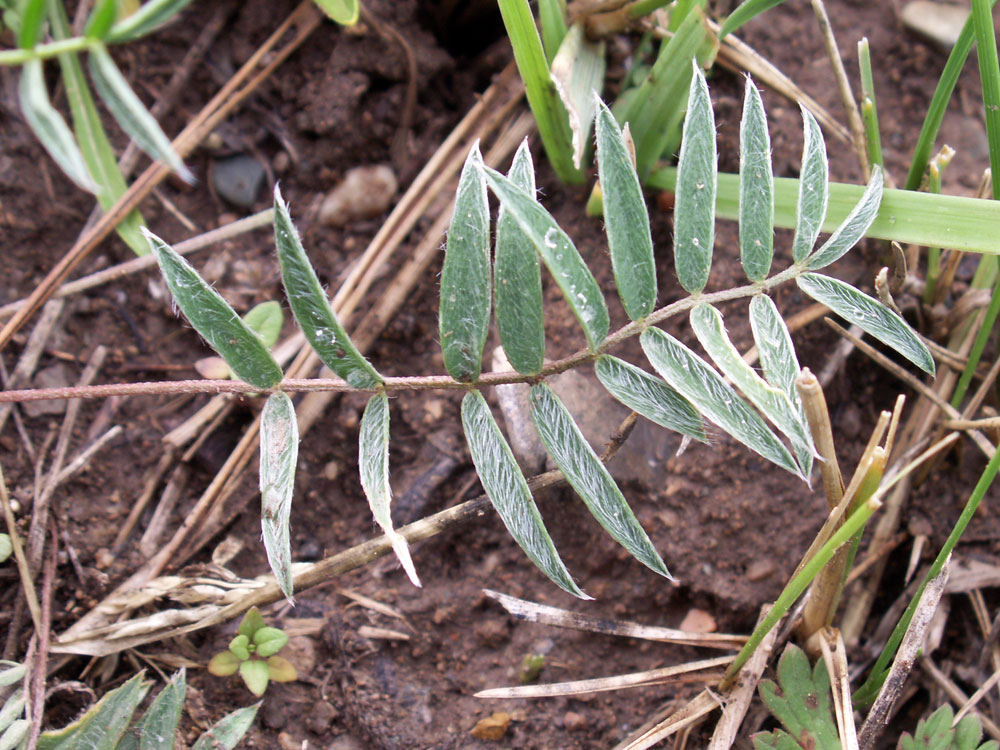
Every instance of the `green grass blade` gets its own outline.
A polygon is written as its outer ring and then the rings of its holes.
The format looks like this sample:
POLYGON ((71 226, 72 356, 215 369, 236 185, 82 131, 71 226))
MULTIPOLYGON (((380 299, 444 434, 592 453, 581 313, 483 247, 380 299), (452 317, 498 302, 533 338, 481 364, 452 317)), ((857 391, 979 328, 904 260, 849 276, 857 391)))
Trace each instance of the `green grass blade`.
POLYGON ((461 409, 463 426, 472 459, 487 495, 511 535, 529 558, 548 578, 565 591, 583 599, 591 598, 579 589, 560 557, 545 527, 524 477, 483 396, 479 391, 469 391, 463 399, 461 409))
MULTIPOLYGON (((98 187, 96 197, 101 208, 107 211, 127 190, 126 182, 118 167, 117 160, 107 136, 78 58, 75 54, 62 54, 59 58, 65 90, 72 117, 76 140, 91 177, 98 187)), ((149 253, 149 247, 139 230, 145 223, 138 210, 132 210, 116 227, 117 233, 135 254, 141 256, 149 253)), ((57 40, 68 38, 71 34, 64 6, 61 2, 51 2, 49 16, 52 35, 57 40)))
POLYGON ((760 94, 752 79, 747 77, 740 136, 740 208, 739 231, 742 264, 747 275, 753 281, 762 281, 769 273, 773 257, 773 228, 774 204, 770 141, 766 117, 760 94))
POLYGON ((234 711, 227 715, 199 737, 190 750, 234 750, 243 738, 252 725, 261 703, 256 704, 234 711))
POLYGON ((720 39, 735 31, 758 15, 782 3, 786 0, 745 0, 728 16, 722 25, 719 34, 720 39))
POLYGON ((415 586, 421 586, 411 557, 406 539, 395 531, 390 512, 391 494, 388 453, 390 437, 389 422, 390 418, 388 398, 383 391, 370 397, 363 414, 359 436, 359 468, 362 485, 375 521, 383 530, 408 577, 415 586))
POLYGON ((858 49, 862 99, 860 108, 862 119, 864 125, 865 143, 869 161, 873 165, 878 165, 884 170, 884 166, 872 72, 868 39, 864 37, 858 44, 858 49))
POLYGON ((664 380, 688 400, 707 418, 753 451, 791 473, 798 475, 799 469, 788 450, 768 427, 762 418, 723 379, 718 373, 693 352, 673 337, 654 326, 641 334, 641 344, 648 359, 664 380))
POLYGON ((360 12, 360 5, 359 0, 314 0, 317 6, 321 8, 327 16, 339 24, 346 26, 351 26, 357 23, 360 12))
POLYGON ((611 112, 595 95, 599 107, 595 126, 599 173, 603 198, 605 226, 616 284, 627 315, 633 320, 641 320, 654 311, 657 292, 656 272, 648 213, 638 178, 621 131, 611 112))
MULTIPOLYGON (((867 232, 868 237, 929 246, 945 247, 962 251, 995 255, 1000 254, 1000 202, 955 196, 935 195, 906 190, 884 189, 879 211, 867 232)), ((843 221, 863 197, 866 187, 830 182, 829 208, 821 231, 831 232, 843 221)), ((794 228, 797 222, 796 201, 800 180, 789 178, 775 178, 775 223, 777 227, 794 228)), ((738 220, 738 174, 719 174, 716 213, 720 219, 738 220)), ((675 191, 677 168, 665 168, 653 174, 647 184, 651 189, 675 191)))
POLYGON ((445 257, 441 275, 440 308, 440 337, 445 366, 450 376, 461 381, 474 381, 479 377, 483 350, 488 329, 492 298, 490 258, 490 218, 486 184, 481 167, 482 163, 477 141, 468 155, 461 174, 453 212, 447 236, 445 257))
MULTIPOLYGON (((964 398, 989 339, 994 330, 994 325, 1000 311, 1000 274, 998 274, 991 298, 981 325, 969 353, 968 361, 956 386, 952 399, 952 406, 958 408, 964 398)), ((993 263, 1000 264, 1000 258, 993 263)))
POLYGON ((536 120, 545 151, 560 180, 569 184, 582 184, 584 177, 583 172, 574 166, 572 158, 572 138, 567 115, 549 75, 549 68, 539 35, 527 0, 497 0, 521 78, 524 82, 529 105, 536 120))
POLYGON ((551 65, 568 30, 566 19, 566 0, 539 0, 538 7, 539 24, 541 28, 541 35, 547 63, 551 65))
POLYGON ((90 75, 98 94, 118 124, 151 158, 161 161, 188 183, 194 183, 194 177, 174 150, 169 139, 164 133, 155 119, 141 102, 117 67, 104 45, 96 45, 90 49, 88 57, 90 75))
POLYGON ((811 253, 822 227, 826 216, 829 198, 828 161, 822 132, 814 116, 805 107, 800 105, 804 126, 804 142, 798 191, 795 231, 793 243, 793 258, 795 262, 801 262, 811 253))
POLYGON ((883 177, 881 168, 874 164, 868 185, 861 199, 854 208, 820 248, 806 260, 806 266, 813 270, 822 268, 834 262, 844 255, 865 235, 878 213, 883 193, 883 177))
POLYGON ((20 26, 17 37, 17 45, 22 49, 30 49, 36 46, 41 36, 42 27, 45 17, 45 8, 46 0, 25 0, 19 4, 20 18, 20 26))
POLYGON ((689 92, 687 116, 684 123, 682 144, 678 161, 677 174, 678 187, 674 206, 674 252, 676 273, 683 288, 693 294, 703 290, 707 282, 711 266, 714 241, 715 209, 717 174, 716 136, 713 110, 705 78, 696 62, 691 61, 694 72, 689 92))
POLYGON ((371 388, 383 382, 381 376, 357 349, 332 310, 316 274, 303 248, 300 238, 277 186, 274 188, 274 232, 282 280, 289 305, 306 339, 326 366, 355 388, 371 388))
POLYGON ((160 238, 144 229, 145 236, 157 258, 161 271, 177 305, 196 330, 225 361, 238 378, 256 387, 270 389, 282 380, 282 370, 258 337, 215 290, 210 287, 188 263, 160 238))
MULTIPOLYGON (((525 234, 505 206, 501 205, 497 220, 495 258, 495 314, 499 337, 508 360, 514 369, 525 374, 537 374, 543 366, 545 347, 544 312, 539 255, 530 239, 525 234)), ((535 195, 535 180, 530 151, 526 138, 515 153, 508 179, 531 196, 535 195)))
POLYGON ((121 43, 135 40, 152 32, 172 19, 189 4, 191 0, 149 0, 140 6, 136 12, 120 20, 113 25, 105 40, 110 43, 121 43))
POLYGON ((690 311, 690 322, 695 335, 714 363, 771 422, 790 439, 797 454, 812 452, 812 442, 810 434, 800 418, 800 413, 784 389, 771 385, 758 375, 743 359, 726 334, 722 315, 711 305, 699 304, 690 311))
POLYGON ((848 284, 834 278, 818 274, 804 274, 796 279, 799 288, 811 298, 828 306, 832 310, 849 322, 857 325, 865 331, 900 354, 925 372, 933 374, 935 370, 933 359, 929 351, 909 325, 893 311, 848 284))
POLYGON ((568 411, 551 389, 546 384, 537 384, 531 388, 531 405, 532 417, 542 443, 569 483, 584 502, 593 516, 610 535, 634 557, 655 572, 668 578, 672 577, 608 471, 589 445, 568 411))
MULTIPOLYGON (((949 100, 972 47, 975 38, 973 26, 973 19, 970 14, 950 54, 937 85, 926 114, 914 151, 905 186, 906 190, 918 190, 921 184, 924 172, 931 157, 937 135, 946 112, 949 100)), ((995 4, 997 0, 991 0, 990 7, 995 4)))
POLYGON ((90 38, 101 39, 107 36, 118 15, 118 0, 97 0, 85 25, 83 35, 90 38))
POLYGON ((186 689, 186 675, 183 669, 172 677, 156 697, 146 711, 139 725, 139 750, 173 750, 176 730, 184 704, 186 689))
POLYGON ((578 170, 582 165, 596 108, 594 92, 600 92, 603 86, 605 71, 605 43, 591 41, 585 36, 583 23, 578 22, 573 25, 565 36, 550 70, 550 76, 566 111, 571 134, 573 164, 578 170))
POLYGON ((595 362, 595 371, 599 380, 612 396, 629 408, 658 425, 706 443, 708 441, 700 415, 690 402, 663 381, 624 361, 605 354, 595 362))
POLYGON ((293 597, 292 565, 290 543, 290 515, 295 479, 299 439, 297 420, 291 399, 282 391, 269 396, 261 413, 260 432, 260 488, 262 495, 262 523, 263 539, 269 564, 279 586, 290 603, 293 597))
POLYGON ((603 298, 603 293, 572 242, 547 211, 535 200, 534 195, 526 192, 495 170, 483 168, 489 187, 531 241, 542 258, 584 330, 590 348, 593 352, 607 335, 610 325, 609 314, 603 298))
MULTIPOLYGON (((808 424, 795 384, 800 371, 800 367, 790 333, 773 300, 765 295, 757 295, 751 299, 749 307, 749 318, 762 369, 767 382, 783 391, 792 405, 799 421, 803 426, 808 424)), ((793 444, 793 450, 804 475, 808 478, 811 474, 814 455, 810 446, 806 451, 793 444)))
MULTIPOLYGON (((1000 175, 1000 65, 998 61, 997 44, 989 0, 971 0, 971 17, 976 40, 976 46, 985 112, 991 171, 993 175, 1000 175)), ((992 187, 993 200, 1000 200, 1000 180, 994 180, 992 187)))
POLYGON ((98 189, 88 174, 86 163, 68 126, 59 113, 50 102, 44 78, 42 60, 34 59, 25 63, 20 77, 19 96, 22 114, 38 140, 64 173, 82 189, 96 193, 98 189))

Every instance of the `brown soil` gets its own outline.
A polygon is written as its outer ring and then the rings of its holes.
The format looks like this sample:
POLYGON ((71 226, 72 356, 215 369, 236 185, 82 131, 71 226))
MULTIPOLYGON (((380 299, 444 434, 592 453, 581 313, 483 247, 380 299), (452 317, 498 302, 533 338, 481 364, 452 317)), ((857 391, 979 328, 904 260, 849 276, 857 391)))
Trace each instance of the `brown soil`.
MULTIPOLYGON (((357 748, 608 748, 640 726, 663 702, 684 699, 697 689, 667 686, 538 701, 484 701, 472 697, 477 690, 515 683, 525 655, 545 653, 542 681, 578 679, 650 669, 697 657, 693 651, 513 621, 481 592, 486 588, 599 616, 676 627, 692 607, 710 612, 720 631, 748 632, 761 605, 774 599, 824 517, 824 498, 721 435, 676 457, 675 436, 644 426, 628 441, 614 466, 633 508, 678 580, 667 584, 620 551, 569 492, 551 494, 540 507, 565 562, 595 602, 580 603, 554 587, 531 566, 493 513, 414 546, 423 589, 412 588, 395 562, 386 559, 298 596, 295 610, 278 607, 264 614, 293 627, 313 617, 321 623, 297 641, 302 680, 272 687, 246 746, 357 748), (510 728, 498 744, 473 739, 471 727, 497 710, 511 714, 510 728), (354 605, 338 591, 349 588, 398 609, 405 623, 354 605), (365 638, 362 625, 404 631, 408 642, 365 638)), ((226 147, 260 156, 277 173, 312 258, 332 288, 378 229, 381 217, 334 230, 315 221, 317 201, 353 166, 390 162, 405 187, 510 56, 498 16, 487 2, 481 15, 439 12, 431 2, 371 0, 365 6, 400 32, 417 56, 418 98, 402 153, 392 149, 405 99, 408 69, 400 47, 365 29, 349 33, 325 23, 224 127, 226 147)), ((126 432, 54 497, 55 517, 64 538, 53 597, 56 632, 66 628, 143 562, 136 545, 149 513, 112 566, 101 560, 161 453, 160 439, 206 400, 141 397, 108 404, 84 402, 74 446, 104 409, 126 432)), ((72 383, 98 344, 111 352, 97 382, 195 377, 191 364, 210 352, 191 329, 176 318, 153 275, 140 275, 71 299, 38 369, 62 362, 72 383)), ((72 243, 92 206, 51 164, 18 116, 15 76, 0 68, 0 234, 0 304, 26 296, 72 243)), ((298 486, 292 515, 293 553, 305 561, 372 538, 375 530, 356 473, 357 425, 363 401, 347 397, 336 402, 301 445, 298 486)), ((870 38, 887 165, 900 182, 945 55, 901 29, 888 5, 838 0, 829 8, 849 72, 856 81, 855 42, 870 38)), ((392 461, 397 495, 413 501, 396 518, 400 524, 480 493, 460 431, 455 395, 402 395, 392 402, 392 461), (443 476, 429 491, 406 494, 432 469, 443 476)), ((807 3, 781 6, 746 27, 741 36, 837 116, 842 112, 821 41, 807 3)), ((162 124, 175 134, 294 6, 287 2, 229 3, 225 27, 162 124)), ((879 410, 890 407, 900 385, 855 353, 827 390, 844 467, 854 465, 879 410)), ((436 266, 369 353, 386 375, 442 373, 436 339, 436 266)), ((240 311, 281 296, 269 233, 257 232, 201 255, 197 262, 240 311)), ((157 35, 115 51, 120 65, 147 101, 159 91, 217 4, 202 3, 157 35)), ((942 139, 959 150, 946 178, 946 191, 971 195, 987 159, 977 74, 970 63, 950 108, 942 139)), ((961 465, 944 461, 915 494, 911 518, 929 520, 931 552, 943 542, 983 462, 969 451, 961 465)), ((613 288, 600 222, 583 218, 585 193, 561 187, 535 148, 544 203, 570 233, 609 294, 613 288)), ((169 529, 174 529, 228 455, 257 405, 248 400, 201 447, 169 529)), ((201 149, 187 161, 201 180, 194 188, 171 182, 161 192, 201 231, 217 226, 235 211, 209 189, 211 154, 201 149)), ((719 69, 710 80, 719 128, 720 168, 735 172, 742 80, 719 69)), ((238 494, 247 507, 226 531, 245 546, 230 567, 249 578, 265 571, 254 479, 246 478, 238 494)), ((798 107, 766 91, 777 176, 795 176, 801 148, 798 107)), ((194 720, 211 721, 252 700, 241 684, 191 670, 194 720)), ((142 650, 145 659, 172 654, 203 664, 232 638, 236 623, 142 650)), ((10 422, 0 439, 7 482, 16 499, 31 497, 33 463, 10 422)), ((551 358, 576 351, 582 339, 554 289, 547 289, 551 358)), ((672 278, 670 217, 651 202, 654 241, 660 255, 661 304, 683 294, 672 278)), ((721 222, 711 289, 742 283, 734 225, 721 222)), ((970 526, 961 554, 994 563, 1000 550, 1000 527, 983 513, 970 526)), ((796 336, 801 364, 820 370, 836 339, 816 324, 796 336)), ((193 235, 158 200, 141 207, 152 230, 172 242, 193 235)), ((871 247, 838 266, 837 273, 863 286, 872 278, 878 249, 871 247)), ((833 180, 859 181, 858 165, 847 147, 828 137, 833 180)), ((7 630, 18 588, 12 566, 0 567, 0 626, 7 630)), ((44 415, 24 418, 31 441, 38 449, 63 417, 44 415)), ((885 603, 897 596, 910 545, 905 543, 891 558, 885 603)), ((750 345, 743 302, 724 308, 735 344, 750 345)), ((127 259, 128 250, 114 238, 87 262, 85 271, 127 259)), ((133 657, 103 670, 113 686, 142 663, 133 657)), ((968 648, 975 627, 963 612, 951 649, 968 648)), ((794 288, 781 288, 775 300, 789 314, 805 304, 794 288)), ((85 659, 64 664, 51 680, 79 680, 85 659)), ((27 338, 21 335, 2 357, 10 372, 27 338)), ((75 702, 51 717, 58 724, 80 707, 75 702)), ((781 232, 778 257, 788 261, 789 236, 781 232)), ((690 342, 687 325, 676 322, 670 331, 690 342)), ((266 189, 254 209, 267 207, 266 189)), ((638 360, 634 344, 622 354, 638 360)))

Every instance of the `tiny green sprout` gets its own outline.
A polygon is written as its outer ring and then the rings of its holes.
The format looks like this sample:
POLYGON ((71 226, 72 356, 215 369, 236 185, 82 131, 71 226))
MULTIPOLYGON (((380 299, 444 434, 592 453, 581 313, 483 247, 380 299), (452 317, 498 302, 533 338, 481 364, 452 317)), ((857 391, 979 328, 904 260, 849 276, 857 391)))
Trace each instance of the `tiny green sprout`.
POLYGON ((545 657, 543 654, 529 653, 523 657, 518 674, 518 679, 521 684, 529 684, 535 682, 538 678, 545 664, 545 657))
POLYGON ((227 650, 215 655, 208 664, 208 671, 217 676, 230 676, 238 672, 249 690, 258 697, 263 696, 270 681, 287 682, 296 680, 298 676, 294 666, 288 660, 276 654, 288 643, 289 636, 278 628, 267 626, 257 608, 253 607, 247 612, 227 650))

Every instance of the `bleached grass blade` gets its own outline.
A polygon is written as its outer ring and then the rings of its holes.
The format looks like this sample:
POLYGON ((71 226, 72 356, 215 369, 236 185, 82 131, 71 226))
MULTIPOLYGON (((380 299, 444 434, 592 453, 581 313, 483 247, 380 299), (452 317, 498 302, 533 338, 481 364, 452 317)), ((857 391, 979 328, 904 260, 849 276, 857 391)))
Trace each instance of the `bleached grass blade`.
MULTIPOLYGON (((749 318, 765 379, 786 394, 794 409, 800 423, 804 426, 808 424, 795 383, 801 370, 789 330, 772 299, 764 294, 752 297, 749 308, 749 318)), ((810 477, 814 455, 811 449, 801 450, 797 444, 793 444, 793 449, 805 476, 810 477)))
POLYGON ((829 265, 847 253, 865 234, 877 216, 883 193, 883 177, 879 165, 873 165, 871 177, 862 197, 838 228, 833 232, 828 240, 810 257, 806 260, 806 266, 810 269, 815 270, 829 265))
POLYGON ((550 79, 566 110, 572 135, 573 165, 580 170, 596 108, 593 92, 601 90, 605 75, 605 43, 601 41, 592 41, 585 35, 583 22, 575 22, 561 42, 557 55, 550 65, 550 79))
POLYGON ((445 257, 441 275, 440 310, 440 337, 445 366, 449 374, 457 380, 471 382, 479 378, 483 350, 487 333, 492 299, 490 257, 490 219, 486 185, 481 168, 482 161, 477 141, 471 150, 462 169, 452 217, 447 236, 445 257))
POLYGON ((595 126, 599 175, 603 197, 603 210, 607 237, 617 288, 627 315, 633 320, 643 319, 654 311, 657 291, 656 272, 648 214, 641 188, 628 148, 613 114, 594 93, 593 97, 598 107, 595 126))
POLYGON ((154 159, 161 161, 188 183, 194 183, 195 179, 171 145, 170 139, 166 136, 155 119, 141 102, 117 67, 105 46, 97 45, 90 49, 88 59, 91 77, 98 94, 114 118, 126 133, 134 139, 141 149, 154 159))
POLYGON ((274 192, 274 231, 282 279, 289 305, 306 339, 326 366, 354 388, 371 388, 383 382, 381 376, 357 349, 332 310, 316 274, 305 252, 287 207, 276 184, 274 192))
POLYGON ((804 142, 798 189, 797 216, 793 247, 793 258, 796 263, 803 261, 811 253, 822 227, 826 214, 829 195, 828 172, 828 161, 822 132, 814 116, 804 106, 800 106, 804 124, 804 142))
POLYGON ((168 287, 177 305, 196 330, 225 361, 238 378, 256 387, 268 390, 282 380, 282 370, 258 337, 223 298, 205 282, 189 263, 160 238, 143 228, 143 233, 154 253, 168 287))
POLYGON ((874 299, 843 282, 824 275, 807 273, 797 278, 798 287, 813 299, 826 305, 846 320, 857 325, 865 331, 900 354, 925 372, 932 374, 936 371, 933 359, 927 348, 906 322, 895 313, 874 299))
POLYGON ((708 442, 699 412, 682 396, 663 381, 624 361, 605 354, 595 362, 595 371, 598 378, 613 397, 642 416, 664 427, 703 442, 708 442))
POLYGON ((584 330, 590 350, 594 351, 607 335, 610 322, 602 291, 571 240, 550 215, 535 199, 533 194, 529 194, 495 170, 483 167, 489 187, 535 246, 584 330))
MULTIPOLYGON (((495 261, 495 311, 498 334, 508 360, 514 369, 525 374, 536 374, 543 366, 545 346, 544 315, 539 255, 530 239, 526 236, 505 206, 501 205, 497 219, 495 261)), ((526 138, 515 153, 508 177, 513 183, 530 195, 535 196, 535 177, 530 151, 526 138)))
POLYGON ((746 80, 746 87, 740 133, 740 206, 739 233, 742 263, 747 276, 753 281, 761 281, 768 276, 773 257, 774 202, 770 142, 766 117, 760 94, 749 75, 746 80))
POLYGON ((261 703, 258 703, 232 712, 224 717, 198 738, 190 750, 233 750, 241 741, 253 723, 261 703))
POLYGON ((19 97, 22 114, 41 144, 66 175, 82 189, 95 193, 99 190, 89 175, 85 161, 67 124, 50 102, 43 74, 43 63, 39 58, 25 62, 20 78, 19 97))
POLYGON ((606 531, 633 556, 652 570, 668 578, 672 577, 611 476, 585 439, 568 411, 551 389, 543 383, 534 385, 531 390, 531 404, 532 418, 542 442, 560 470, 594 516, 606 531))
POLYGON ((374 518, 389 540, 395 553, 411 582, 418 588, 421 584, 410 555, 406 539, 395 531, 390 514, 391 493, 388 454, 390 434, 389 427, 389 409, 388 398, 383 391, 370 397, 362 417, 359 439, 359 466, 362 485, 374 518))
POLYGON ((691 309, 690 320, 694 333, 715 364, 770 421, 790 439, 797 452, 812 452, 811 435, 799 417, 799 411, 783 389, 769 384, 746 363, 727 335, 722 316, 712 305, 701 304, 691 309))
POLYGON ((642 333, 641 342, 645 354, 659 374, 708 418, 736 439, 763 457, 797 476, 800 470, 788 450, 767 426, 763 419, 727 384, 719 374, 679 341, 653 326, 642 333))
POLYGON ((290 515, 296 468, 299 438, 297 420, 291 399, 284 392, 276 392, 268 398, 262 411, 260 427, 260 488, 262 495, 262 527, 264 544, 270 566, 279 586, 289 601, 293 600, 290 540, 290 515))
POLYGON ((182 669, 166 684, 146 711, 139 726, 139 737, 138 750, 173 750, 175 745, 175 733, 184 704, 186 689, 186 672, 182 669))
POLYGON ((715 201, 717 182, 716 138, 714 116, 707 86, 700 66, 693 59, 694 74, 692 78, 677 170, 677 185, 674 213, 674 253, 677 275, 683 288, 693 294, 703 290, 707 282, 711 266, 714 243, 715 201))
POLYGON ((191 0, 149 0, 144 3, 132 14, 120 20, 113 25, 107 37, 108 43, 121 43, 137 39, 155 30, 169 21, 178 13, 189 4, 191 0))
POLYGON ((462 401, 462 421, 471 456, 488 497, 513 538, 536 566, 560 588, 582 599, 591 599, 575 583, 560 557, 545 527, 520 468, 494 419, 484 398, 479 391, 469 391, 462 401))

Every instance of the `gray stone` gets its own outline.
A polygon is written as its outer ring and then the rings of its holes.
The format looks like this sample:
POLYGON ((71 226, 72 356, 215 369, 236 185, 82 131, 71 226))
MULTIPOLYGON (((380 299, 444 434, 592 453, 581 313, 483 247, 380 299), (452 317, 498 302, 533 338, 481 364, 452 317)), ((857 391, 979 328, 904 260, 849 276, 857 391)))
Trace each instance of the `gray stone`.
MULTIPOLYGON (((38 371, 33 380, 33 388, 63 388, 71 385, 69 372, 64 364, 57 363, 49 367, 38 371)), ((67 404, 65 399, 51 400, 26 402, 21 405, 25 415, 31 418, 46 415, 59 415, 65 412, 67 404)))
POLYGON ((248 155, 242 154, 214 161, 211 174, 212 185, 217 195, 234 206, 246 209, 252 208, 256 202, 266 176, 266 170, 257 160, 248 155))
POLYGON ((388 208, 398 189, 398 181, 392 169, 385 165, 374 165, 354 168, 348 171, 341 182, 324 199, 319 212, 320 222, 335 227, 343 227, 355 221, 374 218, 384 213, 388 208))
POLYGON ((901 13, 902 21, 906 27, 946 50, 950 50, 954 46, 970 12, 968 4, 961 5, 924 0, 914 0, 904 6, 901 13))

